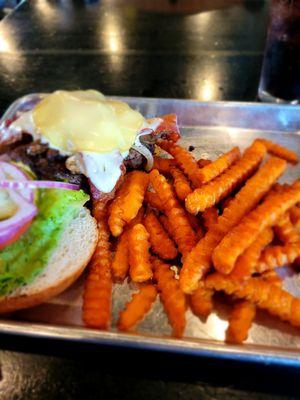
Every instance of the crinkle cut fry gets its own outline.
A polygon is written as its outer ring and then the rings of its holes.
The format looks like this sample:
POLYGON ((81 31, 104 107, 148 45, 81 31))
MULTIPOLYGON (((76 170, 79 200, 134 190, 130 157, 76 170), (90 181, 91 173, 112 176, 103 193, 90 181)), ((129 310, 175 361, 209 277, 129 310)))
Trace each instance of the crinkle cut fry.
POLYGON ((154 162, 152 170, 153 169, 157 169, 161 174, 165 175, 169 175, 171 170, 171 168, 176 166, 176 163, 174 159, 159 157, 154 157, 154 162))
POLYGON ((197 316, 207 318, 211 312, 213 308, 213 297, 214 291, 211 289, 206 288, 204 285, 200 285, 196 291, 189 297, 189 301, 192 312, 197 316))
POLYGON ((197 160, 198 167, 201 168, 202 168, 210 164, 212 161, 207 159, 199 158, 201 159, 197 160))
POLYGON ((153 284, 149 284, 144 286, 140 286, 138 293, 134 293, 130 301, 126 305, 124 310, 120 313, 119 318, 117 325, 118 329, 122 331, 128 331, 135 327, 137 323, 143 319, 150 310, 156 298, 157 294, 157 290, 153 284))
POLYGON ((186 215, 188 219, 191 226, 195 232, 198 240, 200 240, 204 235, 204 229, 201 223, 200 218, 198 218, 198 216, 193 215, 187 212, 186 211, 186 215))
POLYGON ((186 319, 185 315, 186 309, 186 299, 184 294, 180 289, 178 280, 175 278, 174 271, 170 270, 170 265, 164 263, 158 259, 153 259, 154 275, 154 279, 156 280, 162 302, 170 323, 173 329, 173 335, 179 338, 183 336, 186 323, 186 319))
POLYGON ((149 247, 150 249, 149 235, 146 229, 143 224, 135 224, 129 231, 129 256, 130 272, 130 276, 133 281, 138 283, 145 282, 152 278, 153 275, 150 260, 149 247))
POLYGON ((297 205, 296 205, 289 210, 290 218, 290 219, 292 223, 296 230, 300 228, 300 207, 297 205))
POLYGON ((256 314, 256 306, 252 303, 246 300, 238 301, 234 304, 229 316, 229 324, 226 333, 226 342, 234 344, 240 344, 247 339, 249 331, 256 314))
POLYGON ((130 221, 130 222, 121 235, 118 239, 115 253, 113 258, 112 265, 112 271, 115 282, 123 282, 127 276, 129 271, 129 249, 128 247, 129 235, 128 231, 136 224, 142 223, 144 216, 144 209, 142 206, 138 212, 138 213, 134 219, 130 221))
POLYGON ((109 229, 107 223, 107 215, 105 205, 99 201, 93 203, 94 215, 97 219, 99 235, 95 252, 89 265, 84 287, 82 314, 82 318, 86 326, 93 328, 101 329, 105 330, 109 328, 111 316, 111 302, 112 288, 111 265, 111 258, 109 236, 109 229))
POLYGON ((269 270, 264 272, 259 276, 263 279, 276 286, 281 287, 282 287, 283 281, 281 277, 277 274, 276 270, 269 270))
POLYGON ((194 186, 197 187, 202 184, 201 183, 199 174, 200 170, 198 166, 197 162, 192 155, 187 150, 180 146, 169 141, 163 140, 158 140, 157 143, 162 149, 166 151, 173 156, 177 164, 187 176, 194 186))
POLYGON ((124 178, 123 183, 117 191, 113 200, 110 204, 108 208, 109 214, 108 222, 110 229, 114 236, 117 236, 121 234, 125 225, 125 221, 123 219, 123 200, 126 195, 128 190, 127 183, 129 178, 129 174, 126 174, 124 178))
POLYGON ((179 200, 184 201, 188 194, 192 193, 192 189, 189 181, 182 171, 177 168, 173 167, 170 171, 172 176, 174 180, 173 185, 177 196, 179 200))
POLYGON ((293 225, 290 219, 290 213, 286 212, 278 221, 274 227, 274 230, 277 237, 278 237, 281 242, 286 243, 293 243, 298 242, 300 241, 300 237, 299 233, 293 225))
POLYGON ((147 213, 144 219, 144 224, 150 236, 150 241, 153 252, 163 259, 174 259, 177 255, 177 250, 173 241, 168 235, 168 234, 163 227, 154 213, 150 211, 151 212, 147 213))
POLYGON ((248 247, 242 255, 238 258, 233 270, 230 275, 233 279, 240 280, 245 280, 249 278, 253 273, 257 272, 257 264, 260 256, 264 248, 272 242, 274 236, 271 228, 267 228, 261 232, 253 243, 248 247))
POLYGON ((121 235, 118 240, 114 257, 113 258, 112 265, 112 269, 114 280, 119 282, 123 282, 126 277, 127 277, 129 269, 129 260, 128 237, 128 232, 126 229, 121 235))
POLYGON ((233 149, 226 153, 222 155, 217 159, 209 164, 200 169, 200 173, 201 181, 202 185, 207 183, 221 174, 235 162, 241 157, 240 149, 238 147, 234 147, 233 149))
POLYGON ((229 168, 222 174, 207 184, 194 190, 194 192, 187 196, 185 202, 186 208, 190 213, 195 214, 202 212, 206 209, 216 204, 221 200, 226 197, 239 185, 247 179, 257 169, 263 158, 266 152, 265 148, 261 143, 255 142, 244 152, 242 157, 235 164, 229 168))
POLYGON ((166 212, 166 210, 179 204, 176 198, 171 186, 166 179, 162 174, 160 174, 158 170, 152 170, 149 175, 151 184, 159 198, 162 206, 163 211, 166 212))
POLYGON ((218 209, 214 206, 212 206, 204 211, 202 215, 203 224, 208 231, 213 225, 217 223, 218 217, 219 216, 218 209))
POLYGON ((117 194, 111 206, 111 211, 108 222, 111 231, 114 236, 119 236, 122 232, 125 225, 135 218, 142 205, 149 180, 148 174, 144 172, 135 170, 127 174, 125 181, 119 192, 117 194))
POLYGON ((223 200, 222 201, 220 205, 221 206, 221 210, 224 211, 224 209, 228 207, 233 198, 233 196, 231 195, 227 197, 223 200))
POLYGON ((276 180, 284 170, 286 166, 286 162, 276 158, 271 158, 268 162, 257 171, 246 183, 231 201, 229 205, 224 209, 223 214, 219 216, 217 222, 197 244, 187 257, 183 265, 180 275, 180 282, 182 289, 185 293, 189 294, 196 290, 198 286, 198 282, 208 271, 210 267, 212 254, 216 246, 220 243, 223 238, 233 227, 239 223, 246 214, 254 208, 270 189, 276 180))
POLYGON ((287 161, 293 164, 297 164, 298 162, 298 158, 297 154, 293 151, 286 148, 271 141, 266 139, 257 139, 262 143, 263 143, 269 153, 276 156, 286 160, 287 161))
POLYGON ((174 240, 174 231, 173 233, 172 228, 168 219, 166 215, 160 215, 159 218, 159 220, 161 224, 164 228, 165 230, 168 234, 170 238, 174 240))
POLYGON ((186 215, 186 211, 181 206, 175 196, 171 186, 163 175, 159 174, 158 170, 152 170, 150 174, 150 181, 155 191, 158 195, 163 205, 164 211, 169 220, 169 224, 172 229, 174 239, 177 245, 179 250, 183 257, 190 252, 197 242, 197 237, 186 215))
POLYGON ((159 196, 154 192, 146 191, 145 198, 145 202, 150 206, 153 208, 157 209, 159 211, 163 211, 163 205, 160 200, 159 196))
POLYGON ((300 188, 294 185, 279 193, 273 194, 267 197, 257 208, 252 211, 222 239, 221 243, 215 248, 213 255, 213 262, 215 267, 219 272, 227 274, 231 272, 235 264, 237 259, 253 242, 263 230, 274 225, 279 218, 290 208, 300 200, 300 188))
POLYGON ((289 264, 291 264, 296 261, 299 256, 300 258, 300 241, 295 243, 290 243, 283 246, 272 246, 268 248, 263 251, 258 263, 256 267, 256 272, 262 272, 289 264))
MULTIPOLYGON (((252 303, 247 300, 242 300, 234 305, 233 309, 230 314, 229 319, 229 325, 227 331, 227 342, 232 343, 238 344, 242 342, 247 339, 248 332, 255 317, 256 311, 256 306, 252 303)), ((274 270, 264 272, 260 277, 271 284, 281 287, 282 285, 282 280, 274 270)), ((266 239, 269 235, 270 242, 273 237, 271 228, 268 232, 262 231, 266 235, 266 239)), ((268 242, 267 238, 264 242, 268 242)), ((231 274, 232 279, 236 279, 232 276, 231 274)))
POLYGON ((205 235, 185 258, 183 263, 183 267, 180 272, 180 277, 179 279, 181 288, 185 294, 192 294, 198 289, 199 281, 209 271, 211 264, 211 256, 213 251, 216 246, 221 240, 223 236, 222 232, 216 229, 218 223, 214 228, 208 231, 205 235))
POLYGON ((223 291, 227 294, 230 295, 234 294, 237 298, 245 299, 254 303, 257 307, 267 311, 271 314, 276 316, 283 320, 290 322, 294 326, 300 327, 300 299, 294 297, 290 294, 279 287, 268 282, 260 278, 251 278, 242 285, 239 281, 235 281, 229 277, 218 273, 214 273, 206 278, 206 287, 219 291, 223 291))

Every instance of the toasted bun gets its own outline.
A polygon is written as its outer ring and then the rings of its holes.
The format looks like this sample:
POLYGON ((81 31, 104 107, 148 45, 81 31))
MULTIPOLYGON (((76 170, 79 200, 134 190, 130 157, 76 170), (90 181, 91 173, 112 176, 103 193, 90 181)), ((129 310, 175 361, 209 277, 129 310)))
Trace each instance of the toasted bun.
POLYGON ((44 302, 60 293, 70 286, 81 274, 87 265, 94 252, 97 241, 98 235, 96 222, 87 209, 83 208, 65 230, 59 244, 42 273, 35 278, 33 282, 17 289, 7 296, 0 298, 0 313, 6 313, 34 306, 44 302))

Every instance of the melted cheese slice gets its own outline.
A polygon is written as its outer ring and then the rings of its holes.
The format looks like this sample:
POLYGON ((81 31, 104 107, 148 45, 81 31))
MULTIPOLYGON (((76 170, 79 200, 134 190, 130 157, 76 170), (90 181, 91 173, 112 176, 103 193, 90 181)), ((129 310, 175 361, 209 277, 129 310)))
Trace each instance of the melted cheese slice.
POLYGON ((108 153, 117 150, 124 152, 128 151, 135 141, 136 136, 145 121, 144 117, 138 112, 130 108, 129 104, 119 101, 106 99, 101 93, 93 90, 75 91, 71 92, 63 91, 57 91, 49 95, 45 98, 33 109, 32 114, 33 122, 36 130, 51 146, 65 153, 87 152, 104 153, 108 153))
POLYGON ((157 118, 147 122, 140 113, 132 109, 124 102, 106 99, 102 93, 92 90, 85 91, 57 91, 47 96, 31 110, 24 113, 9 126, 12 131, 30 133, 35 139, 39 139, 43 143, 48 143, 49 147, 59 150, 61 154, 73 156, 67 160, 67 166, 72 172, 80 172, 87 176, 100 191, 106 193, 111 192, 122 173, 121 168, 124 160, 133 144, 140 148, 141 144, 138 135, 142 129, 149 128, 155 130, 162 120, 157 118), (72 171, 68 163, 75 156, 77 171, 72 171))

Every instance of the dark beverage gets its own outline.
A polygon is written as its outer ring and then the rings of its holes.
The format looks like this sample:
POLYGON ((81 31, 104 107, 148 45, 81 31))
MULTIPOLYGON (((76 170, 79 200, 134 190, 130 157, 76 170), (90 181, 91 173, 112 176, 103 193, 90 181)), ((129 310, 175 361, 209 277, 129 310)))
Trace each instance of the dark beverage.
POLYGON ((272 0, 271 7, 271 17, 266 46, 259 91, 259 96, 262 101, 278 101, 299 102, 300 98, 300 0, 272 0))

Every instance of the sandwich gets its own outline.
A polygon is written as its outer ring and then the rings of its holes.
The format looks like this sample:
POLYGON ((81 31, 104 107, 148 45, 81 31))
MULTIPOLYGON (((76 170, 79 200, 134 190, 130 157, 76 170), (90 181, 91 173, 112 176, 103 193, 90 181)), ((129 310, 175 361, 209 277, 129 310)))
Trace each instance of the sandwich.
POLYGON ((95 199, 107 202, 113 198, 115 191, 121 183, 126 170, 137 169, 151 169, 153 162, 153 154, 155 142, 158 137, 163 137, 176 141, 179 137, 175 115, 169 115, 151 119, 147 119, 124 102, 108 99, 101 93, 93 90, 68 92, 60 91, 45 95, 26 109, 18 110, 9 119, 4 117, 0 122, 0 313, 5 313, 37 305, 62 292, 78 278, 88 264, 97 244, 98 232, 96 222, 89 210, 90 201, 95 199))

